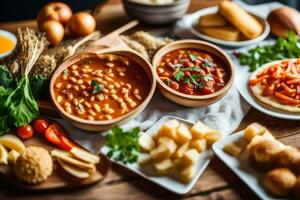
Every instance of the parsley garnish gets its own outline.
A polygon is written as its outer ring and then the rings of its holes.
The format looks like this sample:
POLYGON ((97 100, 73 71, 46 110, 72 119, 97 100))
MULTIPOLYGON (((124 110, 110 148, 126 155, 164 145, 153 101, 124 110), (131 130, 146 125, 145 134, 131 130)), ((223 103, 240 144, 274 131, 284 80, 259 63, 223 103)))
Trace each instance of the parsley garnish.
POLYGON ((170 85, 172 81, 169 79, 167 80, 166 81, 166 85, 169 86, 170 86, 170 85))
POLYGON ((186 83, 191 83, 197 87, 199 88, 203 87, 204 83, 202 81, 198 81, 204 78, 202 77, 204 76, 197 74, 195 74, 190 76, 183 81, 186 83))
POLYGON ((188 54, 190 59, 192 60, 190 61, 194 61, 198 59, 198 56, 194 54, 190 53, 188 54))
POLYGON ((64 69, 63 74, 64 77, 67 77, 68 75, 68 69, 64 69))
POLYGON ((208 75, 204 76, 204 78, 205 81, 210 81, 214 80, 212 76, 213 75, 208 75))
POLYGON ((96 94, 105 87, 104 86, 104 85, 101 84, 95 80, 92 80, 91 85, 95 87, 94 88, 91 92, 92 94, 96 94))
POLYGON ((201 71, 201 69, 197 67, 189 67, 185 68, 181 68, 182 71, 197 71, 197 72, 201 71))
POLYGON ((213 61, 212 60, 205 58, 207 59, 204 59, 202 63, 201 62, 202 67, 206 68, 207 67, 211 68, 209 67, 213 67, 217 64, 213 63, 213 61))
POLYGON ((251 72, 256 70, 258 68, 264 64, 272 61, 279 60, 287 58, 296 58, 300 57, 300 48, 298 45, 299 40, 298 39, 296 35, 293 31, 289 31, 288 34, 288 38, 286 39, 282 38, 278 38, 275 44, 262 46, 258 46, 249 50, 247 53, 242 53, 239 55, 240 63, 241 65, 245 65, 249 66, 251 72))
POLYGON ((116 126, 114 126, 111 131, 111 132, 106 135, 105 138, 107 145, 110 149, 108 153, 107 154, 108 157, 126 164, 128 163, 132 163, 136 162, 138 157, 139 151, 139 145, 138 141, 140 129, 138 127, 134 128, 127 132, 123 131, 120 127, 116 126))
POLYGON ((178 70, 180 71, 177 71, 173 73, 174 77, 177 81, 180 81, 184 76, 184 72, 182 70, 178 70))

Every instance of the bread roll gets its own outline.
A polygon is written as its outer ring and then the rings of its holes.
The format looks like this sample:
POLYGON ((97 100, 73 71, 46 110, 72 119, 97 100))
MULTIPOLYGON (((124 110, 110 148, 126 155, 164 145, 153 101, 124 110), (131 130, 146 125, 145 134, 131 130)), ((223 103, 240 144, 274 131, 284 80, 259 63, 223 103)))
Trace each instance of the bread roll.
POLYGON ((296 183, 293 190, 293 195, 294 199, 299 200, 300 200, 300 176, 298 176, 297 179, 296 183))
POLYGON ((288 195, 292 190, 296 183, 297 178, 296 177, 288 168, 280 168, 272 170, 271 171, 267 173, 264 179, 264 185, 267 190, 274 195, 279 197, 283 197, 288 195))
POLYGON ((221 16, 217 13, 212 13, 214 14, 208 14, 201 17, 200 16, 199 23, 200 27, 203 26, 226 26, 228 23, 225 18, 221 16))
POLYGON ((252 39, 257 37, 262 33, 263 29, 263 25, 252 16, 235 3, 233 2, 227 1, 223 1, 219 4, 219 8, 218 12, 227 19, 230 23, 244 34, 247 38, 252 39))
POLYGON ((267 19, 271 26, 271 33, 277 36, 286 37, 288 36, 288 30, 292 30, 297 33, 296 34, 300 35, 300 13, 295 9, 288 7, 282 7, 284 8, 279 8, 272 11, 269 15, 267 19))
POLYGON ((219 39, 229 41, 238 41, 239 39, 239 34, 240 32, 236 29, 232 27, 228 26, 226 27, 201 27, 200 31, 206 35, 219 39))
POLYGON ((278 166, 283 167, 287 167, 292 168, 300 158, 300 154, 299 150, 295 148, 290 146, 286 146, 279 152, 275 155, 276 159, 276 162, 278 166))

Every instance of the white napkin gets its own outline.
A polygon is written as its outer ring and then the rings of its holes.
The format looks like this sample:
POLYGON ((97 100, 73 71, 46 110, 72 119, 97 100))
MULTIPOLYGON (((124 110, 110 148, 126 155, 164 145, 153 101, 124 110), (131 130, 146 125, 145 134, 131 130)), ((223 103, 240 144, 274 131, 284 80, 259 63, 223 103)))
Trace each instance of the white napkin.
MULTIPOLYGON (((227 95, 220 101, 206 108, 190 108, 178 105, 165 98, 157 91, 149 104, 144 111, 135 118, 122 127, 125 129, 129 129, 138 126, 144 131, 150 127, 164 115, 172 115, 193 121, 202 120, 209 126, 221 130, 223 134, 227 135, 233 132, 238 126, 243 118, 250 108, 250 107, 240 96, 235 86, 232 86, 227 95)), ((65 121, 61 120, 60 121, 68 131, 73 139, 93 152, 98 152, 104 143, 103 138, 101 133, 92 133, 78 129, 68 124, 65 121)), ((254 6, 249 6, 244 4, 239 1, 238 3, 247 8, 253 10, 253 12, 265 18, 271 10, 282 5, 276 2, 254 6)), ((187 15, 177 23, 174 29, 174 34, 183 38, 194 38, 186 25, 190 15, 187 15)), ((197 16, 197 12, 192 14, 197 16)))

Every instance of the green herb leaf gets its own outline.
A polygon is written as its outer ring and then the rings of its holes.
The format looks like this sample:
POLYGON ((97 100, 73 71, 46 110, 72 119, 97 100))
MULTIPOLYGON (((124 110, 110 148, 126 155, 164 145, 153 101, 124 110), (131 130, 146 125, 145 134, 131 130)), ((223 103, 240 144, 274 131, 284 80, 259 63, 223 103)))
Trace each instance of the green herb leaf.
POLYGON ((165 82, 167 86, 171 86, 170 85, 172 81, 169 79, 168 78, 165 82))
POLYGON ((7 67, 6 65, 0 65, 0 86, 2 86, 7 89, 7 88, 11 87, 14 82, 13 77, 11 73, 7 67))
POLYGON ((67 67, 65 70, 64 68, 63 75, 65 77, 67 77, 69 72, 68 71, 67 67))
POLYGON ((204 78, 205 81, 210 81, 214 80, 212 76, 213 75, 208 75, 204 76, 204 78))
POLYGON ((139 146, 138 141, 140 129, 138 127, 134 128, 127 132, 123 131, 120 127, 116 126, 114 126, 111 131, 111 132, 106 135, 105 138, 107 145, 110 149, 108 153, 107 154, 108 157, 120 162, 127 163, 132 163, 136 162, 138 157, 139 151, 139 146))
POLYGON ((49 98, 50 94, 49 93, 49 88, 50 80, 46 77, 42 75, 34 75, 30 81, 30 84, 33 95, 36 99, 44 100, 48 98, 49 98))
POLYGON ((198 56, 194 54, 190 53, 188 54, 190 59, 192 60, 190 61, 194 61, 198 59, 198 56))
POLYGON ((249 71, 254 71, 264 64, 272 61, 279 60, 287 58, 296 58, 300 57, 300 49, 298 43, 299 41, 296 35, 293 31, 289 31, 288 34, 288 38, 286 39, 282 38, 278 38, 275 44, 272 45, 258 46, 249 50, 245 53, 241 53, 239 56, 241 66, 242 65, 246 65, 249 67, 249 71))
POLYGON ((92 80, 91 85, 95 87, 94 88, 91 92, 92 94, 96 94, 100 92, 104 87, 105 86, 101 84, 95 80, 92 80))
POLYGON ((173 73, 174 77, 177 81, 180 81, 184 76, 184 72, 181 70, 178 71, 173 73))
POLYGON ((199 88, 203 87, 204 84, 202 80, 203 78, 203 76, 198 74, 193 74, 195 75, 192 75, 187 78, 186 78, 184 82, 187 83, 193 84, 195 87, 199 88))
POLYGON ((206 58, 206 59, 203 60, 201 64, 203 68, 210 67, 208 68, 216 66, 215 62, 214 64, 212 60, 206 58))
POLYGON ((183 68, 180 70, 185 71, 195 71, 199 72, 202 70, 200 68, 196 67, 186 67, 188 68, 183 68))

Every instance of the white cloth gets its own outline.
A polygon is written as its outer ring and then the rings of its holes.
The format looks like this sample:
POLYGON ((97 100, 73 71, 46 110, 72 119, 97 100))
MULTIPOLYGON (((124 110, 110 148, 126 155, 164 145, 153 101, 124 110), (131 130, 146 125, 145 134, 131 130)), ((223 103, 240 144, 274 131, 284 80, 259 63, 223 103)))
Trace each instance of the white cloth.
MULTIPOLYGON (((164 115, 172 115, 193 121, 202 120, 209 126, 220 130, 225 134, 229 134, 237 128, 243 118, 250 108, 250 107, 240 96, 235 86, 232 86, 227 95, 220 101, 206 108, 190 108, 181 106, 174 103, 165 98, 157 91, 149 104, 144 111, 135 118, 122 127, 126 129, 138 126, 144 131, 150 127, 164 115)), ((62 120, 60 121, 68 131, 73 139, 93 152, 98 152, 104 143, 103 138, 103 134, 97 133, 90 133, 73 127, 62 120)), ((253 10, 253 12, 265 17, 272 9, 282 5, 278 3, 271 3, 250 7, 252 6, 241 5, 253 10)), ((185 17, 179 21, 174 29, 174 34, 178 35, 182 38, 195 38, 185 26, 185 17)))

